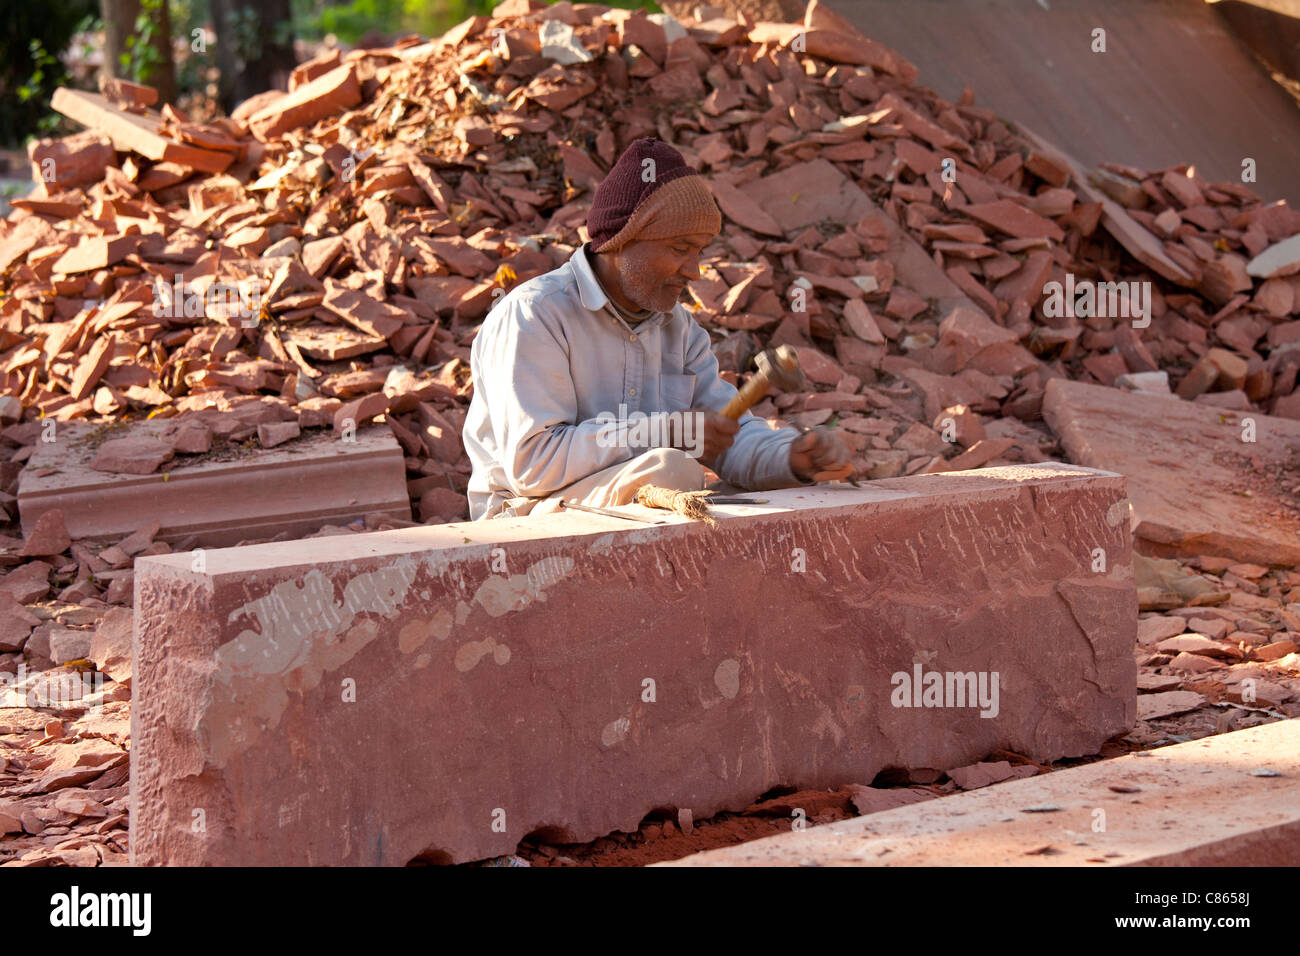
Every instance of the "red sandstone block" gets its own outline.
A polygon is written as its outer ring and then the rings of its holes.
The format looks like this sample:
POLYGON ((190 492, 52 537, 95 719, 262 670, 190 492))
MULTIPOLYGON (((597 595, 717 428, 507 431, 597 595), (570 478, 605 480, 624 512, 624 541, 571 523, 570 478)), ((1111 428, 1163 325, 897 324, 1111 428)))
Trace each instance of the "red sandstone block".
MULTIPOLYGON (((114 542, 157 519, 162 522, 159 538, 173 542, 194 534, 204 546, 221 546, 287 531, 295 536, 376 512, 410 520, 401 449, 386 429, 359 430, 350 442, 326 433, 305 437, 283 447, 251 453, 237 446, 227 446, 200 460, 178 455, 168 473, 122 474, 97 471, 92 466, 109 442, 95 450, 90 424, 60 423, 55 443, 39 443, 19 482, 18 504, 25 535, 33 535, 44 512, 61 509, 70 538, 114 542)), ((145 440, 167 450, 168 444, 154 440, 169 427, 166 418, 133 424, 125 441, 145 440)))
POLYGON ((662 514, 662 527, 577 513, 445 525, 210 551, 200 572, 187 554, 142 557, 136 565, 132 773, 132 859, 137 864, 403 864, 418 856, 456 862, 509 853, 527 833, 546 826, 564 843, 633 828, 653 807, 676 807, 700 817, 745 806, 776 784, 822 789, 871 779, 884 767, 958 767, 1005 748, 1041 761, 1096 752, 1104 741, 1132 726, 1135 713, 1135 602, 1122 478, 1061 464, 874 482, 860 489, 788 489, 766 493, 767 506, 717 506, 717 529, 662 514), (915 670, 984 674, 985 708, 949 698, 952 708, 899 703, 897 677, 915 670), (206 832, 193 828, 195 807, 205 808, 206 832), (1096 548, 1108 556, 1105 573, 1094 573, 1096 548))
POLYGON ((1281 484, 1261 482, 1252 486, 1250 495, 1241 494, 1243 473, 1284 474, 1294 460, 1291 449, 1300 443, 1300 422, 1251 412, 1238 412, 1198 404, 1178 398, 1054 379, 1046 384, 1041 414, 1056 433, 1071 460, 1086 466, 1110 469, 1126 475, 1137 521, 1136 534, 1154 554, 1214 554, 1267 565, 1300 563, 1300 524, 1293 507, 1294 498, 1281 484))

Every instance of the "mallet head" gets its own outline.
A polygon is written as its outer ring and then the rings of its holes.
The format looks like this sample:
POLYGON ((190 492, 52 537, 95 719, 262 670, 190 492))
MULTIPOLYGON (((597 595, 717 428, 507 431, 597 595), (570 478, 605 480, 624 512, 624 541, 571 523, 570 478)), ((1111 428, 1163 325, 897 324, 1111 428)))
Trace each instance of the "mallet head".
POLYGON ((799 363, 797 352, 791 345, 782 345, 772 349, 765 350, 755 355, 755 363, 759 373, 765 377, 771 391, 802 391, 806 384, 806 377, 799 363))

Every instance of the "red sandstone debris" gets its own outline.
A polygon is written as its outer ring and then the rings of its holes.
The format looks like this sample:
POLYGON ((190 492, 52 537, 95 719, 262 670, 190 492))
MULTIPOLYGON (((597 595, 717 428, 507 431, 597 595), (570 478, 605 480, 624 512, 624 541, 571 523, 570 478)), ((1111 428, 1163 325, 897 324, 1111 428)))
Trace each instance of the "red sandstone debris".
POLYGON ((156 113, 133 114, 118 108, 101 95, 72 89, 58 89, 51 104, 55 110, 109 137, 119 151, 134 151, 151 160, 216 173, 226 169, 234 158, 233 152, 207 149, 179 142, 161 135, 162 121, 156 113))
MULTIPOLYGON (((509 92, 511 60, 541 52, 540 21, 515 21, 500 7, 510 52, 493 60, 489 18, 473 18, 449 34, 451 42, 325 55, 298 70, 291 92, 256 97, 228 119, 197 125, 174 111, 138 114, 148 91, 119 88, 115 102, 68 92, 57 103, 131 152, 128 177, 182 225, 204 231, 225 254, 212 258, 197 244, 152 234, 105 235, 81 197, 55 182, 46 207, 30 206, 0 228, 0 261, 20 262, 34 250, 70 242, 57 259, 63 274, 88 278, 112 266, 112 295, 101 312, 84 310, 84 296, 14 297, 58 305, 37 324, 12 321, 10 334, 49 329, 3 367, 3 385, 30 410, 66 418, 177 408, 276 390, 297 408, 300 428, 320 427, 322 401, 351 402, 357 427, 379 414, 380 399, 334 387, 337 370, 317 366, 359 356, 362 365, 392 358, 442 371, 436 411, 455 427, 470 388, 465 361, 475 325, 497 293, 561 263, 577 241, 591 187, 629 139, 649 130, 624 121, 592 153, 563 142, 554 167, 517 148, 553 134, 557 108, 614 116, 626 102, 704 95, 705 128, 678 132, 673 141, 711 180, 727 221, 698 287, 696 318, 722 335, 738 327, 835 358, 811 394, 768 411, 785 422, 830 408, 843 429, 877 405, 867 390, 901 373, 887 363, 902 349, 917 370, 948 378, 942 405, 898 403, 890 440, 959 401, 983 415, 1037 422, 1045 380, 1062 375, 1112 382, 1160 367, 1190 397, 1210 391, 1237 406, 1297 416, 1295 351, 1282 351, 1287 322, 1268 328, 1254 309, 1285 319, 1296 303, 1291 275, 1254 281, 1248 261, 1300 230, 1286 206, 1260 203, 1240 185, 1204 183, 1186 169, 1094 171, 1125 204, 1097 201, 1085 171, 1028 131, 1003 128, 968 99, 950 105, 915 85, 915 69, 814 4, 808 9, 803 39, 852 37, 853 57, 814 44, 802 59, 789 47, 797 27, 686 21, 684 34, 668 45, 663 23, 592 7, 566 16, 574 36, 553 47, 591 56, 535 76, 514 108, 458 117, 446 135, 416 150, 387 140, 371 118, 386 89, 418 89, 403 122, 425 120, 446 101, 492 100, 509 92), (247 281, 265 293, 280 328, 162 322, 164 353, 127 362, 101 345, 108 337, 55 334, 64 325, 115 334, 151 311, 155 278, 171 281, 179 270, 187 283, 247 281), (1135 336, 1043 317, 1043 286, 1063 273, 1140 275, 1147 261, 1158 266, 1151 327, 1135 336), (988 324, 975 341, 935 326, 957 307, 982 311, 988 324), (1220 347, 1250 363, 1245 383, 1238 368, 1201 382, 1205 351, 1220 347), (605 65, 634 42, 649 69, 606 83, 605 65), (356 147, 308 148, 297 165, 280 163, 285 148, 327 142, 344 127, 359 131, 356 147), (1218 264, 1231 299, 1205 285, 1205 300, 1182 279, 1218 264), (1158 242, 1147 219, 1169 211, 1187 219, 1172 235, 1158 242), (287 216, 287 228, 262 226, 241 205, 252 202, 287 216), (791 317, 787 292, 794 280, 808 284, 809 310, 791 317), (151 383, 182 360, 189 370, 165 392, 151 383), (277 251, 272 280, 246 265, 266 251, 277 251), (312 189, 324 189, 329 202, 299 214, 295 204, 312 189), (939 160, 950 153, 959 162, 956 184, 939 179, 939 160), (384 230, 414 235, 397 254, 384 230), (55 218, 73 224, 64 239, 49 228, 55 218), (226 180, 207 176, 212 164, 233 171, 226 180), (787 112, 759 115, 775 101, 787 112)), ((433 463, 461 493, 469 473, 463 452, 406 448, 416 478, 433 463)), ((888 473, 885 448, 862 448, 857 463, 867 473, 888 473)), ((68 153, 97 163, 92 132, 68 153)), ((108 172, 90 190, 112 195, 125 188, 108 172)), ((898 463, 901 472, 937 467, 932 458, 898 463)), ((390 427, 419 435, 424 423, 399 418, 390 427)), ((203 448, 201 437, 187 435, 177 453, 203 448)))

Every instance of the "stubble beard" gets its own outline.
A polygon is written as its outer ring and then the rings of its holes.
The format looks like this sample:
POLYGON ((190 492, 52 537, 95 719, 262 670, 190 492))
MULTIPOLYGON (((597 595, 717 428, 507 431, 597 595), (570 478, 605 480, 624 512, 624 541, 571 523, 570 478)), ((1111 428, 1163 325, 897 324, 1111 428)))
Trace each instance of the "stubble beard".
POLYGON ((623 259, 622 282, 624 295, 640 309, 648 309, 658 312, 671 312, 679 299, 679 292, 668 286, 651 278, 643 256, 635 250, 630 250, 623 259))

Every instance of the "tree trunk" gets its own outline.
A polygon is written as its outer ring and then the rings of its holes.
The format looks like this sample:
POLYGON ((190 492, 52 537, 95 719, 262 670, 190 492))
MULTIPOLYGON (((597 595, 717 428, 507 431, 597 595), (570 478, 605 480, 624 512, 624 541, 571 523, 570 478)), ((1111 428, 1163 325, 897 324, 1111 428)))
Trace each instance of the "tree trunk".
MULTIPOLYGON (((131 79, 121 61, 122 56, 129 53, 126 43, 127 39, 135 34, 135 24, 141 8, 140 0, 100 0, 101 13, 105 29, 105 46, 102 73, 108 77, 131 79)), ((160 103, 173 102, 176 96, 175 72, 171 48, 170 17, 166 0, 161 0, 153 16, 155 27, 152 45, 159 55, 160 62, 139 81, 158 89, 160 103)))
POLYGON ((210 9, 218 38, 215 51, 220 74, 220 100, 228 111, 251 96, 270 89, 287 90, 289 75, 296 63, 293 45, 290 0, 211 0, 210 9))

